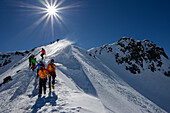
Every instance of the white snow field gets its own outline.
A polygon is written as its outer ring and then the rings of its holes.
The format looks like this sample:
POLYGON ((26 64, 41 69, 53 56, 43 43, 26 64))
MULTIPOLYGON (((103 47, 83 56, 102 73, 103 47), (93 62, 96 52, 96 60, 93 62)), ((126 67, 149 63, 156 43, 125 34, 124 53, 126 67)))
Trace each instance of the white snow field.
MULTIPOLYGON (((105 58, 99 56, 93 57, 89 55, 89 51, 80 48, 72 45, 73 43, 67 40, 59 40, 61 41, 45 46, 37 48, 31 53, 35 55, 38 61, 41 59, 39 52, 41 48, 45 49, 47 54, 44 61, 45 65, 47 66, 51 59, 54 59, 57 70, 57 74, 55 88, 51 93, 49 93, 47 80, 47 94, 42 96, 41 98, 38 98, 38 79, 36 79, 36 72, 32 72, 29 68, 29 62, 28 60, 29 54, 19 59, 19 61, 14 63, 15 66, 7 65, 4 73, 1 67, 0 72, 2 72, 0 76, 1 83, 6 76, 11 76, 13 80, 5 84, 0 87, 0 113, 52 113, 50 112, 59 113, 163 113, 170 112, 168 101, 170 99, 169 92, 170 92, 169 87, 170 79, 165 77, 160 77, 158 78, 153 75, 146 76, 153 73, 143 73, 143 77, 134 76, 124 70, 115 63, 111 61, 109 63, 108 59, 111 55, 106 55, 105 58), (167 97, 166 105, 162 105, 161 100, 155 96, 160 96, 160 94, 167 97), (160 86, 162 88, 155 88, 154 85, 158 84, 156 87, 160 86), (154 95, 152 99, 151 94, 155 94, 154 95), (156 99, 158 101, 156 105, 155 103, 156 99), (152 79, 150 83, 148 79, 152 79), (166 83, 160 83, 158 82, 168 82, 166 83), (152 89, 152 91, 148 91, 148 89, 152 89), (152 84, 151 87, 147 85, 152 84), (160 92, 157 91, 160 89, 160 92), (146 87, 150 87, 147 89, 146 87)), ((165 99, 162 96, 161 99, 165 99)), ((113 59, 114 62, 114 56, 113 59)))

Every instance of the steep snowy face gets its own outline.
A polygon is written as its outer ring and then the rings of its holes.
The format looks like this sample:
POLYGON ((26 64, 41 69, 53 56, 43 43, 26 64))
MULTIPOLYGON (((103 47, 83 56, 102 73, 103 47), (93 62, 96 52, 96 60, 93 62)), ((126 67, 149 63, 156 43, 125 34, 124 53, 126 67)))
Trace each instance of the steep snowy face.
POLYGON ((31 52, 32 51, 28 51, 20 52, 16 51, 16 52, 0 53, 0 74, 1 74, 9 69, 9 67, 10 67, 14 66, 15 68, 16 63, 21 59, 31 52))
MULTIPOLYGON (((87 93, 93 95, 97 95, 95 90, 93 86, 85 73, 82 69, 82 65, 80 65, 80 62, 76 59, 75 54, 78 53, 74 51, 75 49, 73 48, 77 48, 72 45, 72 42, 65 40, 61 40, 57 43, 56 43, 49 45, 45 47, 46 51, 47 51, 46 62, 47 63, 51 60, 49 59, 54 59, 54 60, 56 64, 58 69, 65 74, 68 78, 72 79, 78 88, 87 93)), ((86 50, 84 50, 83 53, 84 53, 83 56, 86 55, 88 55, 86 50)))
POLYGON ((168 106, 170 101, 170 95, 169 97, 170 89, 169 87, 170 83, 170 79, 169 75, 170 71, 170 61, 165 53, 163 49, 157 46, 151 42, 146 40, 142 41, 138 41, 130 38, 122 38, 117 42, 112 44, 108 44, 101 47, 93 48, 88 51, 90 56, 94 58, 94 59, 98 59, 119 76, 127 83, 132 87, 139 92, 144 96, 148 98, 155 103, 161 107, 169 112, 170 111, 170 107, 168 106))
MULTIPOLYGON (((11 59, 11 61, 16 60, 13 66, 5 65, 9 68, 4 73, 0 74, 0 81, 3 78, 7 78, 3 81, 8 81, 0 86, 0 112, 2 113, 6 112, 19 113, 23 113, 27 112, 31 113, 38 112, 64 112, 68 113, 72 112, 77 113, 81 112, 92 113, 98 113, 100 112, 105 113, 104 107, 101 102, 97 97, 91 96, 85 93, 77 87, 80 86, 87 87, 89 81, 85 81, 84 84, 76 84, 77 82, 76 80, 84 78, 83 80, 88 78, 81 74, 79 79, 76 72, 81 72, 78 67, 74 66, 71 71, 71 64, 74 64, 75 59, 69 59, 73 57, 72 53, 72 49, 71 42, 62 40, 49 45, 36 48, 32 50, 30 54, 21 57, 17 56, 11 59), (35 55, 37 61, 41 61, 40 52, 43 47, 46 51, 46 55, 43 61, 47 67, 47 64, 52 58, 55 59, 55 63, 58 67, 60 66, 64 68, 69 68, 64 71, 59 68, 57 70, 57 75, 55 87, 50 93, 47 88, 48 93, 41 98, 38 98, 38 79, 36 79, 36 72, 30 71, 28 59, 31 54, 35 55), (74 74, 74 78, 75 84, 69 77, 74 74), (63 63, 63 65, 59 63, 63 63), (60 72, 63 71, 64 73, 60 72)), ((78 65, 77 61, 76 65, 78 65)))
POLYGON ((121 79, 120 77, 107 67, 107 65, 103 64, 101 60, 96 57, 92 57, 92 55, 87 51, 78 47, 72 46, 74 45, 69 45, 69 44, 65 46, 64 47, 62 43, 66 43, 67 42, 59 42, 48 48, 47 46, 45 49, 50 52, 48 52, 47 59, 46 60, 49 58, 53 58, 57 67, 58 71, 64 74, 65 75, 64 79, 66 78, 70 79, 72 83, 67 82, 68 86, 73 88, 74 89, 78 89, 81 91, 99 98, 103 105, 106 111, 106 113, 123 113, 127 112, 131 113, 134 112, 138 113, 143 112, 166 112, 160 108, 156 105, 141 95, 132 88, 121 79), (56 49, 59 48, 61 49, 56 49))
MULTIPOLYGON (((95 55, 101 55, 107 53, 107 54, 111 54, 114 56, 117 63, 117 64, 121 65, 125 65, 125 67, 124 68, 134 74, 139 74, 143 71, 145 71, 149 70, 153 72, 161 71, 164 75, 169 76, 170 76, 170 61, 163 48, 159 47, 155 44, 150 41, 146 40, 140 41, 129 38, 121 38, 118 42, 110 45, 105 45, 99 48, 92 49, 89 51, 95 55)), ((111 60, 113 59, 109 59, 107 60, 111 60)))
MULTIPOLYGON (((138 113, 149 112, 160 113, 167 113, 163 109, 165 108, 161 106, 161 108, 152 102, 144 96, 139 93, 130 86, 119 75, 120 72, 116 73, 110 67, 115 65, 117 60, 113 60, 115 63, 111 62, 111 58, 115 59, 115 54, 119 50, 116 44, 110 45, 109 51, 105 51, 109 49, 102 49, 98 48, 97 51, 101 50, 99 55, 96 51, 96 56, 88 51, 72 45, 72 42, 65 40, 60 40, 59 42, 55 42, 49 45, 36 48, 24 56, 20 58, 13 58, 17 60, 12 67, 7 64, 8 70, 0 75, 1 76, 0 80, 6 77, 11 76, 12 80, 8 82, 0 87, 0 112, 61 112, 100 113, 138 113), (40 52, 43 47, 46 51, 45 59, 43 61, 46 66, 51 61, 49 60, 54 59, 57 70, 57 76, 56 81, 55 88, 52 94, 47 95, 43 99, 41 102, 37 97, 38 93, 38 80, 35 78, 37 74, 29 69, 29 64, 28 59, 31 54, 35 55, 37 61, 41 61, 40 52), (109 63, 113 63, 113 65, 109 65, 109 63), (111 50, 115 50, 115 52, 111 50)), ((166 102, 161 104, 169 106, 169 97, 166 95, 161 96, 168 98, 166 102)), ((166 85, 165 89, 167 90, 170 85, 166 85)), ((164 101, 161 97, 160 100, 164 101)), ((170 110, 164 109, 170 112, 170 110)), ((161 93, 164 91, 160 91, 161 93)))

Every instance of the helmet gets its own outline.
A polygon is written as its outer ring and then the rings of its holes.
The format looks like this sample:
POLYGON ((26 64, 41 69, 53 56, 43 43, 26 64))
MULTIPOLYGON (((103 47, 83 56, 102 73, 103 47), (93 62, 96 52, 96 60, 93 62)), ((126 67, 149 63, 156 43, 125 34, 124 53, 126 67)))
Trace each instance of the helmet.
POLYGON ((54 59, 53 59, 50 61, 54 63, 54 59))

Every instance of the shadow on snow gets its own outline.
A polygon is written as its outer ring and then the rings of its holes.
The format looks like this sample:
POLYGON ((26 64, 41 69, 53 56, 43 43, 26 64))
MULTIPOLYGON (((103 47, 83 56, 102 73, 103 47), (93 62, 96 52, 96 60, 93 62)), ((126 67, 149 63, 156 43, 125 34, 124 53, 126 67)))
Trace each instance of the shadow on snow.
POLYGON ((27 96, 31 97, 34 97, 38 95, 38 89, 39 79, 35 79, 34 81, 34 85, 33 83, 34 88, 32 92, 33 93, 27 96))
POLYGON ((43 107, 46 103, 50 103, 52 106, 56 106, 56 100, 58 100, 58 96, 54 93, 56 92, 51 92, 53 93, 50 92, 47 98, 43 97, 41 98, 40 96, 36 101, 36 102, 32 107, 33 111, 32 109, 32 113, 37 113, 37 111, 43 107))

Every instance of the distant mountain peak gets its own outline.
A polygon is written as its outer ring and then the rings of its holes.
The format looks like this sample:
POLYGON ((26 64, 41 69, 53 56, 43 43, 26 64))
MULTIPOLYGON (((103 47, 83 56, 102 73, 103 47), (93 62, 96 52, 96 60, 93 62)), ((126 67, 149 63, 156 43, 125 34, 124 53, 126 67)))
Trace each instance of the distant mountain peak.
POLYGON ((164 75, 169 76, 170 76, 170 62, 169 64, 165 61, 168 61, 169 63, 169 59, 168 57, 164 51, 164 49, 158 46, 152 42, 148 40, 138 41, 140 40, 135 40, 131 38, 123 37, 117 42, 113 44, 108 44, 101 47, 100 48, 99 50, 95 49, 94 53, 97 54, 98 51, 101 56, 103 53, 102 51, 106 50, 108 54, 111 53, 115 55, 115 59, 118 64, 120 65, 124 64, 125 65, 125 69, 129 71, 134 74, 138 74, 141 73, 142 69, 144 71, 149 69, 150 70, 153 72, 160 71, 164 73, 164 75))
POLYGON ((138 48, 141 50, 142 50, 147 53, 148 51, 148 56, 149 54, 152 59, 155 57, 160 57, 158 56, 162 55, 167 59, 169 59, 165 52, 164 53, 164 49, 158 46, 152 42, 148 40, 144 39, 146 40, 141 41, 132 39, 133 38, 128 38, 124 37, 122 38, 116 43, 122 47, 124 47, 126 49, 130 49, 129 47, 131 47, 131 51, 132 50, 138 48), (126 48, 125 46, 126 44, 126 48))
MULTIPOLYGON (((165 113, 170 111, 169 102, 170 97, 169 95, 170 91, 169 87, 170 83, 170 78, 165 77, 161 72, 169 72, 167 68, 169 64, 169 60, 163 54, 162 48, 158 51, 160 57, 155 57, 150 61, 147 56, 148 56, 145 52, 151 49, 153 44, 149 41, 144 42, 135 40, 130 38, 122 38, 120 41, 112 44, 108 44, 101 47, 95 48, 88 51, 79 47, 73 46, 73 42, 66 40, 62 40, 44 46, 33 48, 32 50, 19 52, 12 52, 0 53, 0 64, 2 65, 0 68, 0 95, 1 99, 0 104, 0 112, 78 112, 83 113, 85 112, 90 113, 92 112, 97 113, 101 112, 102 113, 118 112, 123 113, 128 112, 141 113, 145 112, 147 113, 154 112, 165 113), (38 81, 36 78, 36 72, 32 72, 29 67, 29 55, 34 55, 37 61, 41 61, 47 66, 53 58, 57 69, 55 87, 51 93, 47 90, 48 95, 43 95, 43 98, 38 98, 38 81), (131 70, 126 70, 126 67, 129 68, 133 66, 137 66, 135 68, 141 71, 141 76, 131 76, 131 70), (157 65, 159 60, 162 62, 161 67, 157 66, 155 72, 149 72, 148 65, 152 64, 157 65), (43 48, 47 51, 44 60, 42 61, 40 52, 43 48), (142 49, 145 56, 140 56, 136 58, 132 56, 141 55, 140 49, 142 49), (146 73, 142 73, 143 69, 148 71, 146 73), (143 62, 143 68, 140 66, 141 62, 143 62), (160 67, 160 72, 155 73, 160 67), (124 63, 118 63, 120 59, 124 63), (53 110, 55 106, 57 110, 53 110)), ((138 73, 138 70, 133 70, 134 73, 138 73)))

